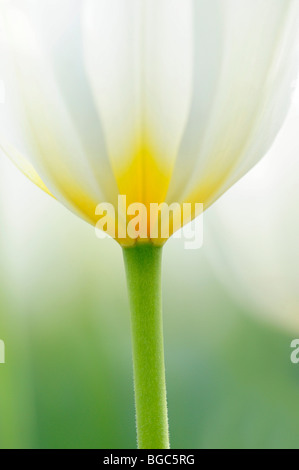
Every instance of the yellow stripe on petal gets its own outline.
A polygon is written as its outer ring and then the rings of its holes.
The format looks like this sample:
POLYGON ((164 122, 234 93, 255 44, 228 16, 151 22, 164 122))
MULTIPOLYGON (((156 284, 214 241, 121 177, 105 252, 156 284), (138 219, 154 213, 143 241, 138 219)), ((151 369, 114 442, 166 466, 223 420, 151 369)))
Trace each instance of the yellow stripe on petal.
POLYGON ((48 189, 34 168, 28 160, 18 151, 12 146, 8 143, 2 138, 1 139, 0 147, 3 151, 10 159, 19 170, 30 180, 37 186, 52 197, 55 198, 52 194, 48 189))

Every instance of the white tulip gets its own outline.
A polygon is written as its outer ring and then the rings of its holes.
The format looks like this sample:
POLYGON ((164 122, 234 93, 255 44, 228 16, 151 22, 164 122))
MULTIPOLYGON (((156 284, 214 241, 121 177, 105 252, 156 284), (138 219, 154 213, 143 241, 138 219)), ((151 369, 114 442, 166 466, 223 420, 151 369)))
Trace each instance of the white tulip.
MULTIPOLYGON (((0 112, 0 147, 31 180, 89 223, 98 225, 97 207, 101 203, 117 206, 118 196, 125 196, 128 204, 141 203, 147 212, 141 218, 146 221, 150 204, 178 203, 179 210, 185 203, 202 204, 205 210, 256 164, 269 149, 285 118, 291 99, 298 64, 299 4, 297 0, 0 0, 1 37, 0 56, 1 78, 5 84, 5 103, 0 112)), ((152 232, 145 231, 145 240, 117 237, 123 248, 131 305, 133 353, 138 441, 140 448, 159 449, 169 447, 161 305, 161 246, 168 237, 152 237, 152 232)), ((128 221, 118 209, 118 228, 128 221)), ((158 215, 151 223, 156 227, 162 218, 158 215)), ((168 214, 168 222, 177 216, 168 214)))
POLYGON ((6 105, 0 108, 0 143, 2 148, 28 177, 77 214, 92 224, 96 223, 95 207, 102 202, 116 203, 118 194, 127 195, 128 203, 199 202, 207 208, 250 169, 267 151, 283 122, 289 103, 296 71, 299 1, 292 0, 74 0, 0 0, 2 49, 0 58, 2 79, 6 86, 6 105))

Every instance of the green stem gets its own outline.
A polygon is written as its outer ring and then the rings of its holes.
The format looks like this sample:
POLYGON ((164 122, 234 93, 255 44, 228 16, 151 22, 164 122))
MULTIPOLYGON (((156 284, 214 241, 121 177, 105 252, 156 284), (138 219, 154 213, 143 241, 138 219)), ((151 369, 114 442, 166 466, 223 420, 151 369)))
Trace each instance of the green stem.
POLYGON ((161 298, 161 272, 162 248, 148 244, 123 249, 131 309, 131 321, 133 348, 133 356, 136 412, 138 447, 142 449, 169 449, 169 442, 167 408, 163 340, 162 303, 161 298))

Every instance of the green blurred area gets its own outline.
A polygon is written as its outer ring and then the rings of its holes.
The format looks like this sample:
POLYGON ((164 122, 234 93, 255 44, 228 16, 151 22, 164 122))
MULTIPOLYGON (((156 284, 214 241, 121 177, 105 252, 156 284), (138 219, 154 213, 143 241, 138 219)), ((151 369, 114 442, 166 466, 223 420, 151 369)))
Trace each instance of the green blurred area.
MULTIPOLYGON (((27 190, 41 201, 38 210, 30 198, 14 205, 9 217, 2 216, 0 337, 6 344, 6 364, 0 366, 0 448, 136 448, 129 312, 121 250, 113 241, 96 239, 94 231, 33 188, 27 190), (20 214, 32 226, 30 230, 21 220, 18 226, 11 224, 20 214)), ((205 249, 194 252, 184 250, 181 242, 173 240, 165 247, 163 273, 165 345, 171 443, 174 448, 299 448, 299 367, 290 363, 290 335, 257 322, 244 308, 234 302, 217 279, 205 257, 205 249)))

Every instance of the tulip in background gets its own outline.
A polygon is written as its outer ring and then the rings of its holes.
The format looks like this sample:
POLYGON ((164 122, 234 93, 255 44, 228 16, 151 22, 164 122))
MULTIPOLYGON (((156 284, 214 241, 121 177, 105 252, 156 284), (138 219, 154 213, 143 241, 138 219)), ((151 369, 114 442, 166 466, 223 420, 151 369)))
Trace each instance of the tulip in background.
POLYGON ((295 101, 284 127, 270 153, 251 174, 247 175, 234 191, 221 200, 210 223, 218 229, 207 234, 210 238, 209 257, 224 283, 238 300, 252 306, 258 317, 290 332, 295 336, 299 331, 298 313, 299 309, 299 256, 298 247, 299 233, 298 210, 299 198, 298 185, 299 163, 298 159, 299 149, 299 142, 297 138, 299 125, 299 102, 295 101), (240 219, 245 211, 246 216, 242 224, 233 224, 234 220, 240 219))
MULTIPOLYGON (((79 216, 95 226, 98 220, 96 209, 99 203, 108 202, 117 207, 117 196, 126 195, 128 204, 139 202, 147 207, 152 203, 203 203, 205 210, 258 162, 268 150, 281 126, 290 103, 297 67, 299 5, 297 0, 128 0, 0 0, 1 56, 1 74, 6 86, 6 103, 1 109, 0 145, 2 149, 31 180, 79 216)), ((131 304, 134 370, 138 442, 140 448, 169 448, 164 364, 160 276, 163 239, 118 240, 123 249, 131 304)))

